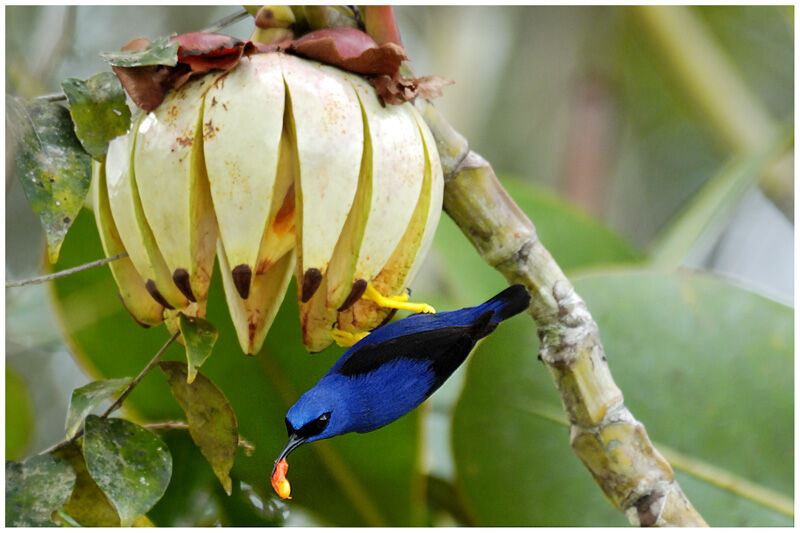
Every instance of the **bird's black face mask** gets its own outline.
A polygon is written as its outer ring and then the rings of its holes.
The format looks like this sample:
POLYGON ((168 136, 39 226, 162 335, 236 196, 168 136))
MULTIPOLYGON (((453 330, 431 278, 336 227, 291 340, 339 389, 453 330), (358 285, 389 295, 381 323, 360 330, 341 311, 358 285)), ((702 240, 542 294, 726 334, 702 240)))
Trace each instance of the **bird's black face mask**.
POLYGON ((273 469, 273 475, 278 464, 290 454, 294 450, 309 439, 322 433, 328 425, 330 417, 330 413, 325 413, 319 417, 304 425, 300 429, 295 430, 287 418, 285 421, 287 428, 289 438, 287 443, 280 453, 273 469))

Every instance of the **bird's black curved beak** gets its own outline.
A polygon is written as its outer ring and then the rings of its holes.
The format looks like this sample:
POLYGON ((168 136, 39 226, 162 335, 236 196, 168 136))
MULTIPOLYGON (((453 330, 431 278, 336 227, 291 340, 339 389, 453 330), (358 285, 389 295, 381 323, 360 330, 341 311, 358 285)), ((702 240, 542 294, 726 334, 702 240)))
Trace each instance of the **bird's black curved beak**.
POLYGON ((273 469, 272 474, 273 476, 278 463, 285 458, 294 450, 302 444, 306 442, 307 438, 298 436, 296 433, 290 433, 288 441, 276 460, 273 469))

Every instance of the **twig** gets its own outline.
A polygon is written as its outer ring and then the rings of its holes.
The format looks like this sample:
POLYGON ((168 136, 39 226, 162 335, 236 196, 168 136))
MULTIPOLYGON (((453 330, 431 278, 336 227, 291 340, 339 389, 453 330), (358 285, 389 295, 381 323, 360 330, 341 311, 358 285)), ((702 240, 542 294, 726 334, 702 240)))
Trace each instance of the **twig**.
POLYGON ((36 97, 37 100, 42 100, 46 101, 53 102, 63 101, 67 99, 66 95, 63 93, 52 93, 50 94, 41 95, 36 97))
POLYGON ((38 277, 22 280, 6 282, 5 288, 17 287, 45 282, 60 278, 98 266, 101 266, 111 262, 128 256, 128 252, 123 252, 114 256, 105 258, 54 273, 38 277))
POLYGON ((242 10, 236 13, 227 16, 220 19, 201 31, 211 33, 215 32, 227 26, 237 22, 242 19, 248 16, 248 12, 244 8, 242 10))
POLYGON ((150 361, 134 379, 128 385, 117 399, 100 417, 104 418, 120 407, 122 403, 126 398, 150 370, 156 365, 170 345, 175 341, 180 334, 179 329, 169 338, 150 361))
MULTIPOLYGON (((187 422, 178 420, 180 421, 170 421, 154 422, 142 425, 144 428, 157 431, 162 430, 188 430, 189 426, 187 422)), ((242 448, 247 456, 251 456, 255 451, 255 446, 250 441, 239 435, 238 446, 242 448)))
MULTIPOLYGON (((133 381, 131 381, 114 403, 100 415, 100 418, 106 418, 113 412, 120 407, 125 398, 127 397, 143 378, 159 361, 169 346, 176 340, 181 331, 176 331, 165 343, 137 376, 133 381)), ((45 454, 54 452, 77 441, 85 433, 82 427, 72 438, 58 443, 40 453, 45 454)))
POLYGON ((187 422, 178 420, 179 421, 165 421, 148 423, 143 425, 142 427, 152 430, 188 430, 189 426, 187 422))
POLYGON ((611 502, 636 526, 707 526, 706 522, 684 495, 669 464, 652 444, 644 427, 624 405, 622 393, 612 378, 600 340, 598 328, 585 304, 538 237, 534 225, 504 190, 489 163, 469 148, 466 139, 453 129, 429 102, 417 99, 416 105, 433 133, 439 152, 445 178, 443 209, 457 224, 484 260, 500 272, 511 283, 524 283, 532 297, 529 311, 538 326, 540 342, 539 357, 547 366, 559 392, 570 424, 570 444, 611 502))

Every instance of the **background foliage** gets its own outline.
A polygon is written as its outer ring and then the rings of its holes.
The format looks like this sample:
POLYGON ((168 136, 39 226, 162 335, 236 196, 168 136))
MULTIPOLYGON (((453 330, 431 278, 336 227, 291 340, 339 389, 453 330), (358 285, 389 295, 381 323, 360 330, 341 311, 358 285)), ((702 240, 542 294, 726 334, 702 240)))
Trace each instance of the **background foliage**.
MULTIPOLYGON (((687 458, 689 471, 706 464, 784 497, 793 498, 793 396, 792 223, 754 186, 741 196, 716 198, 710 207, 723 212, 722 223, 686 243, 679 271, 647 260, 691 198, 738 153, 682 84, 639 14, 624 8, 408 8, 397 8, 401 31, 417 74, 441 74, 457 81, 436 104, 477 151, 505 174, 504 185, 536 225, 542 240, 575 283, 599 325, 611 368, 633 413, 646 424, 652 440, 687 458)), ((537 337, 529 317, 515 317, 480 345, 467 364, 427 405, 388 427, 367 435, 350 435, 300 448, 292 457, 293 501, 277 502, 267 483, 273 460, 285 440, 284 412, 342 353, 336 348, 311 357, 300 347, 296 303, 287 297, 261 353, 253 359, 242 355, 225 308, 218 272, 209 294, 209 317, 220 337, 202 371, 224 392, 236 412, 240 433, 257 447, 252 457, 236 452, 231 498, 183 430, 160 432, 174 459, 168 491, 147 516, 156 525, 384 524, 389 525, 624 525, 625 519, 608 504, 569 448, 557 394, 536 355, 537 337)), ((6 459, 24 459, 61 439, 71 390, 97 378, 134 376, 168 337, 163 328, 140 329, 120 306, 107 268, 69 276, 47 288, 36 286, 7 290, 6 459)), ((200 29, 233 8, 136 7, 7 7, 6 90, 22 97, 57 91, 65 77, 85 78, 106 68, 97 55, 142 35, 151 37, 200 29)), ((791 123, 793 116, 793 10, 742 6, 691 9, 773 122, 791 123)), ((443 310, 474 304, 505 286, 502 277, 481 261, 450 220, 443 216, 434 246, 413 295, 443 310)), ((13 153, 7 145, 6 218, 6 279, 26 278, 42 269, 45 238, 13 172, 13 153)), ((712 525, 791 525, 793 518, 678 469, 683 490, 712 525)), ((147 377, 125 403, 125 417, 141 422, 185 417, 158 372, 147 377)), ((82 210, 67 236, 55 271, 101 257, 102 253, 90 211, 82 210)), ((225 30, 247 38, 249 19, 225 30)), ((173 345, 167 358, 183 360, 183 350, 173 345)))

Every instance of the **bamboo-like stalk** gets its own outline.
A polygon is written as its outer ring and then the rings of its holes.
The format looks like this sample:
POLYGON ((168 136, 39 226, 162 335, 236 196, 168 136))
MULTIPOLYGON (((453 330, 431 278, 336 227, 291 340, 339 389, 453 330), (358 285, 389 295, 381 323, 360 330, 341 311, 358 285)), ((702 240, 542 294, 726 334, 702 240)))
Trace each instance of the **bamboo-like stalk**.
POLYGON ((486 262, 500 272, 511 283, 524 283, 532 297, 529 312, 537 323, 540 342, 539 358, 546 364, 560 395, 570 426, 570 445, 614 506, 624 512, 634 526, 707 526, 706 522, 683 493, 669 464, 653 445, 644 427, 624 405, 622 393, 612 378, 600 340, 598 328, 585 304, 537 236, 535 226, 504 190, 488 162, 469 148, 466 139, 453 129, 429 102, 418 101, 416 105, 434 134, 440 154, 445 179, 444 210, 453 219, 486 262))

